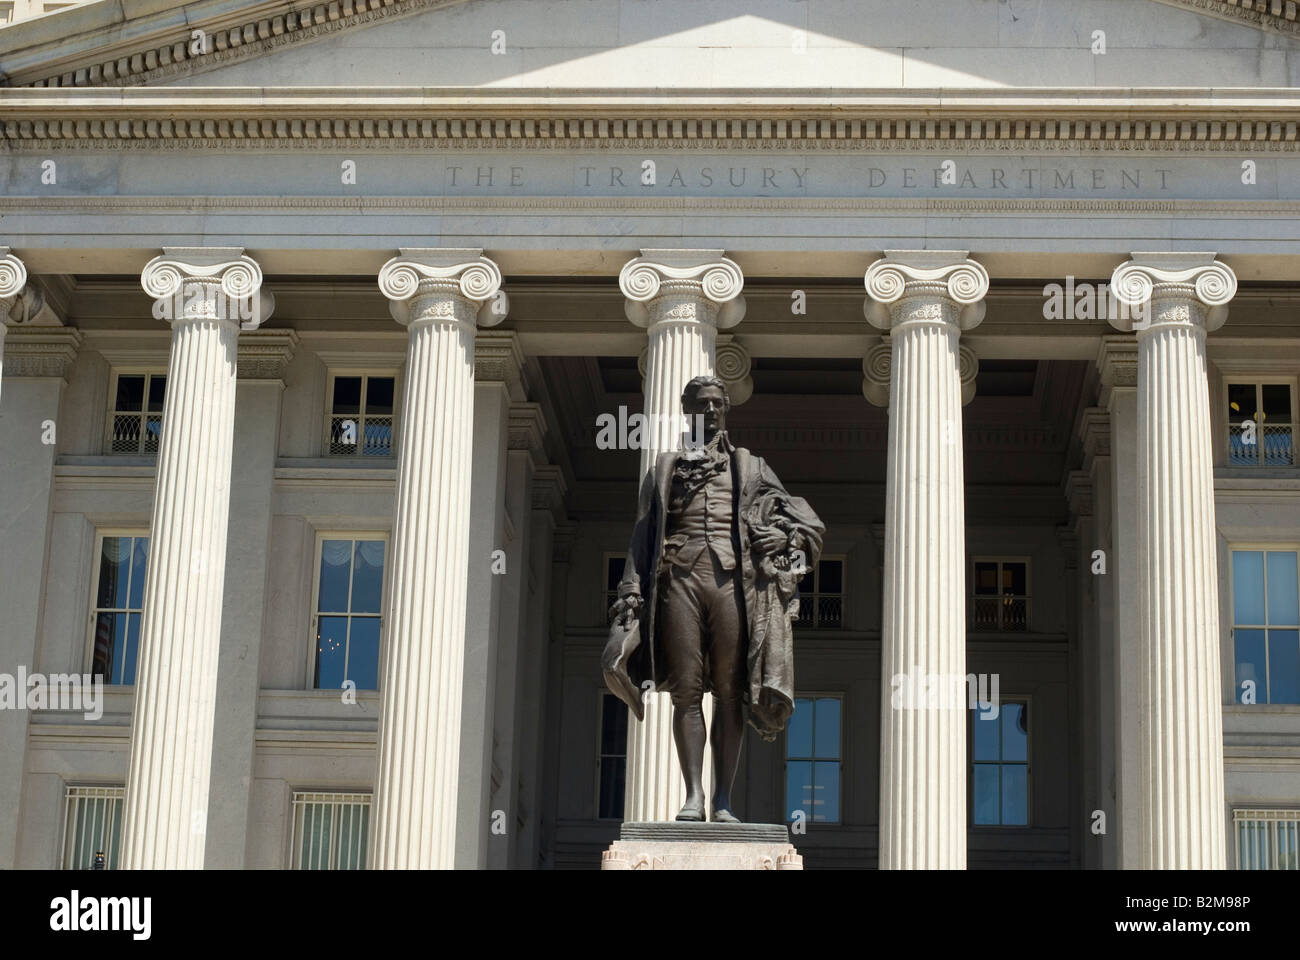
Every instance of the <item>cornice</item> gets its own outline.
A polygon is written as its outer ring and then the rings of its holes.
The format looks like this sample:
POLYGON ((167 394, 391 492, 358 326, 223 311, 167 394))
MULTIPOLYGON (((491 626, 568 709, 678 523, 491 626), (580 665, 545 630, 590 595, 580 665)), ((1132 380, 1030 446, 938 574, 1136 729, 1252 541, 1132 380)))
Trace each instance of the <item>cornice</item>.
POLYGON ((237 343, 237 378, 241 380, 261 380, 282 381, 284 370, 294 353, 299 339, 293 329, 280 330, 260 330, 241 333, 237 343))
POLYGON ((83 336, 77 329, 65 327, 23 328, 17 327, 10 330, 4 344, 3 379, 52 377, 66 380, 67 370, 76 357, 83 336))
POLYGON ((1079 151, 1093 149, 1165 150, 1195 146, 1258 152, 1296 143, 1300 97, 1294 89, 1101 89, 1073 96, 1051 88, 837 92, 784 90, 756 97, 751 90, 684 91, 676 95, 630 90, 607 93, 565 90, 449 90, 418 88, 106 88, 0 90, 3 140, 17 143, 138 142, 180 144, 191 149, 230 144, 271 148, 381 144, 389 148, 452 149, 809 149, 882 151, 927 149, 1079 151))
POLYGON ((1272 31, 1292 37, 1300 37, 1300 25, 1297 21, 1300 7, 1295 0, 1156 0, 1169 6, 1177 7, 1219 19, 1272 31))

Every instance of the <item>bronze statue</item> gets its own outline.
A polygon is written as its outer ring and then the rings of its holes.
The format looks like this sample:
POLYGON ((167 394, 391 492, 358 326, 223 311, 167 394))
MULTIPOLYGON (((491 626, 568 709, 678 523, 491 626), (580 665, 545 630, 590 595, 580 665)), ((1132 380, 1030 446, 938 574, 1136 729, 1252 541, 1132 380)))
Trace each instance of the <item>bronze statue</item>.
POLYGON ((643 721, 643 694, 654 691, 672 694, 674 739, 688 792, 677 821, 705 821, 702 777, 705 736, 701 697, 708 691, 715 696, 711 738, 714 754, 713 822, 736 822, 729 798, 737 771, 745 719, 768 741, 775 740, 794 708, 792 620, 798 613, 797 583, 819 556, 825 527, 803 499, 790 496, 763 459, 731 444, 724 425, 730 404, 723 381, 706 375, 689 381, 682 394, 682 410, 703 429, 685 451, 662 453, 640 489, 639 508, 602 664, 608 687, 643 721))

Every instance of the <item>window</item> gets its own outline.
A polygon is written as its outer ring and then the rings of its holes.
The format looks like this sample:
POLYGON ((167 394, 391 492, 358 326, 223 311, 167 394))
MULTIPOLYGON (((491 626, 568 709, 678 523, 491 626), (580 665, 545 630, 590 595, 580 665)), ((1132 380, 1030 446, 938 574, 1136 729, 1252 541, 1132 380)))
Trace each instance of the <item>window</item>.
POLYGON ((1028 559, 1007 559, 975 558, 973 564, 970 628, 977 631, 1028 631, 1030 607, 1029 564, 1028 559))
POLYGON ((1227 382, 1229 436, 1228 463, 1232 465, 1287 466, 1295 463, 1292 430, 1294 419, 1292 382, 1227 382))
POLYGON ((820 559, 814 570, 808 572, 801 580, 799 586, 799 613, 795 623, 800 626, 819 628, 840 628, 843 623, 843 609, 844 557, 833 557, 820 559))
POLYGON ((785 775, 787 820, 794 821, 798 811, 803 811, 804 822, 835 823, 840 822, 841 724, 842 702, 839 696, 797 696, 793 713, 787 726, 785 775))
POLYGON ((371 793, 354 793, 294 792, 292 801, 294 830, 292 868, 302 870, 364 869, 366 864, 371 793))
POLYGON ((129 685, 134 684, 141 628, 143 600, 149 541, 144 534, 100 535, 95 576, 95 591, 91 616, 92 642, 91 675, 102 675, 106 684, 129 685))
POLYGON ((1244 870, 1266 870, 1277 869, 1300 870, 1300 810, 1234 809, 1233 820, 1237 856, 1237 868, 1244 870))
POLYGON ((626 759, 629 708, 612 693, 602 692, 600 699, 600 723, 598 753, 597 788, 597 816, 601 819, 622 819, 624 814, 626 759))
POLYGON ((315 617, 314 686, 319 689, 339 689, 350 679, 359 690, 378 690, 378 666, 386 541, 382 539, 323 538, 320 542, 315 617))
POLYGON ((1297 550, 1252 550, 1233 549, 1232 554, 1233 635, 1235 653, 1236 701, 1245 704, 1300 704, 1300 605, 1298 601, 1297 550))
POLYGON ((996 714, 978 709, 971 710, 972 805, 972 824, 977 825, 1028 826, 1028 788, 1029 784, 1027 703, 1002 701, 996 714))
POLYGON ((328 422, 327 451, 329 455, 390 456, 394 455, 393 442, 395 377, 391 375, 377 375, 365 374, 349 375, 335 374, 330 383, 330 416, 328 422))
POLYGON ((106 444, 108 451, 115 454, 157 454, 161 430, 166 377, 164 373, 119 373, 114 376, 112 394, 113 400, 108 418, 106 444))
POLYGON ((103 855, 103 869, 116 869, 119 859, 124 788, 120 786, 68 786, 65 797, 65 825, 61 860, 63 869, 94 869, 99 855, 103 855))
MULTIPOLYGON (((605 586, 604 597, 605 611, 609 610, 618 598, 618 586, 622 579, 624 572, 626 560, 626 554, 605 554, 604 559, 605 586)), ((607 616, 607 620, 613 620, 607 616)))
POLYGON ((13 21, 13 16, 14 6, 13 2, 0 2, 0 24, 6 24, 13 21))

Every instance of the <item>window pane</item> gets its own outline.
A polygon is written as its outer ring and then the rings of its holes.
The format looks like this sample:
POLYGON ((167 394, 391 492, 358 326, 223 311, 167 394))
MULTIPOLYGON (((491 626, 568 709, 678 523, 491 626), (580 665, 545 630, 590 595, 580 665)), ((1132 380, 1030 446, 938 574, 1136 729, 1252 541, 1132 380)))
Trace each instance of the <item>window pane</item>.
POLYGON ((364 424, 364 433, 361 452, 363 456, 391 456, 393 452, 392 443, 392 430, 391 419, 383 417, 373 418, 368 414, 364 424))
POLYGON ((1235 424, 1240 423, 1247 419, 1254 419, 1256 411, 1256 384, 1229 384, 1228 386, 1229 416, 1229 422, 1235 424))
POLYGON ((143 608, 143 593, 144 589, 149 541, 147 537, 133 538, 130 588, 128 600, 129 608, 137 610, 143 608))
POLYGON ((819 591, 826 593, 841 593, 843 589, 842 577, 843 569, 842 561, 836 560, 820 561, 819 568, 820 584, 819 591))
POLYGON ((994 595, 999 594, 997 578, 997 564, 990 562, 977 562, 974 566, 974 595, 994 595))
POLYGON ((601 737, 600 752, 606 756, 625 756, 627 743, 628 707, 613 694, 604 694, 602 700, 601 737))
POLYGON ((102 541, 100 573, 96 604, 97 608, 125 608, 128 593, 128 560, 130 553, 131 538, 104 537, 102 541))
POLYGON ((813 790, 811 761, 788 761, 786 765, 786 793, 785 814, 786 820, 793 820, 795 811, 803 809, 806 820, 810 821, 814 818, 811 803, 813 790))
POLYGON ((999 767, 995 764, 976 764, 973 769, 973 823, 978 825, 995 824, 999 823, 999 767))
POLYGON ((600 762, 600 778, 598 804, 598 817, 620 819, 624 812, 624 800, 626 761, 625 757, 604 756, 600 762))
POLYGON ((1259 551, 1233 551, 1234 624, 1265 624, 1264 587, 1264 572, 1263 553, 1259 551))
POLYGON ((1266 556, 1267 562, 1267 579, 1268 625, 1300 625, 1300 611, 1297 599, 1297 554, 1293 552, 1268 552, 1266 556))
POLYGON ((1002 766, 1002 786, 1001 823, 1005 825, 1027 825, 1027 767, 1020 764, 1011 764, 1002 766))
POLYGON ((114 665, 121 663, 121 656, 117 615, 109 613, 102 613, 97 616, 96 621, 91 674, 97 676, 102 676, 106 685, 118 682, 113 674, 114 665))
POLYGON ((301 863, 304 869, 329 869, 329 842, 334 808, 333 804, 324 803, 308 805, 304 815, 304 825, 302 835, 301 863))
POLYGON ((357 803, 350 803, 339 806, 339 834, 337 864, 338 869, 364 869, 367 849, 369 805, 357 803))
POLYGON ((812 701, 807 698, 796 698, 794 711, 787 724, 787 757, 810 757, 812 753, 812 738, 813 708, 812 701))
MULTIPOLYGON (((985 713, 977 710, 972 712, 973 735, 972 739, 973 745, 972 759, 976 761, 995 761, 1000 759, 998 739, 999 733, 999 721, 992 718, 991 713, 985 713)), ((1004 704, 1002 710, 1006 709, 1008 705, 1004 704)))
POLYGON ((814 794, 813 820, 821 822, 838 822, 840 818, 839 807, 839 779, 840 765, 838 761, 820 761, 814 763, 814 794))
POLYGON ((812 755, 819 758, 839 759, 840 753, 840 712, 841 704, 839 698, 819 698, 816 703, 814 730, 814 747, 812 755))
POLYGON ((394 393, 394 377, 372 377, 367 380, 366 387, 366 400, 365 411, 367 416, 378 415, 391 415, 393 411, 394 393))
POLYGON ((361 382, 361 377, 335 377, 332 404, 332 412, 336 414, 360 414, 361 382))
POLYGON ((320 583, 317 609, 324 612, 347 612, 349 600, 348 594, 352 540, 327 540, 322 543, 320 574, 320 583))
POLYGON ((142 618, 141 613, 132 613, 127 616, 127 629, 124 647, 124 655, 121 678, 119 682, 125 685, 131 685, 135 682, 142 618))
POLYGON ((319 617, 315 685, 318 689, 339 689, 343 685, 347 634, 347 617, 319 617))
POLYGON ((1291 416, 1291 402, 1289 385, 1281 384, 1264 384, 1262 388, 1264 419, 1264 424, 1285 424, 1290 422, 1291 416))
POLYGON ((1234 631, 1234 640, 1236 667, 1236 685, 1234 698, 1237 703, 1243 702, 1243 695, 1246 691, 1242 684, 1250 683, 1255 703, 1267 703, 1266 675, 1265 670, 1264 631, 1260 629, 1243 629, 1239 628, 1234 631))
POLYGON ((1268 630, 1269 656, 1269 703, 1300 704, 1300 630, 1268 630))
POLYGON ((1027 565, 1022 562, 1003 563, 1003 593, 1010 593, 1017 596, 1027 596, 1027 565))
POLYGON ((165 395, 166 377, 162 375, 154 375, 149 378, 149 389, 148 412, 162 413, 165 395))
POLYGON ((118 376, 114 410, 123 412, 142 411, 145 377, 142 375, 118 376))
POLYGON ((1027 716, 1024 703, 1003 703, 999 715, 1002 726, 1002 761, 1027 761, 1027 716))
POLYGON ((626 557, 612 557, 607 559, 606 572, 606 591, 616 591, 622 578, 626 562, 626 557))
POLYGON ((354 570, 352 584, 351 611, 355 613, 381 613, 382 583, 385 545, 384 541, 357 541, 355 547, 354 570))
POLYGON ((354 617, 351 621, 351 625, 347 672, 348 678, 354 681, 358 690, 378 690, 378 682, 380 619, 376 617, 354 617))

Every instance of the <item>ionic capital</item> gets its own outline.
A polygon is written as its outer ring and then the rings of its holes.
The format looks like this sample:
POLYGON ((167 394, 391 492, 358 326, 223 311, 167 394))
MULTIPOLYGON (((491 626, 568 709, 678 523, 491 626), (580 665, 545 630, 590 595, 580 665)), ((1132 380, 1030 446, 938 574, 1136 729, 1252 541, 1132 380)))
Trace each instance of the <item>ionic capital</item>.
POLYGON ((212 247, 207 248, 163 247, 163 254, 150 260, 142 270, 141 284, 146 293, 154 298, 153 316, 172 324, 191 321, 215 320, 236 323, 241 330, 255 330, 269 318, 274 307, 274 297, 262 288, 263 276, 260 266, 240 248, 212 247))
POLYGON ((1227 305, 1237 291, 1237 278, 1231 268, 1215 259, 1215 253, 1135 253, 1113 272, 1110 286, 1112 295, 1126 308, 1119 317, 1110 319, 1111 324, 1122 331, 1146 332, 1161 326, 1186 325, 1210 331, 1220 328, 1227 319, 1227 305))
MULTIPOLYGON (((887 340, 870 349, 863 361, 864 380, 862 389, 865 398, 875 406, 888 407, 890 400, 890 384, 892 369, 892 344, 887 340)), ((959 348, 959 374, 961 382, 961 403, 966 406, 974 397, 979 366, 978 356, 968 347, 962 344, 959 348)))
POLYGON ((989 288, 989 274, 982 265, 970 259, 967 251, 885 251, 885 256, 871 264, 864 277, 868 299, 864 304, 864 313, 869 322, 880 329, 892 329, 909 323, 947 323, 963 330, 971 329, 983 319, 985 308, 983 300, 989 288))
POLYGON ((665 321, 710 323, 718 329, 727 329, 739 323, 744 317, 743 273, 735 262, 725 257, 722 250, 678 249, 643 249, 640 256, 626 263, 620 272, 619 285, 626 299, 625 312, 630 321, 639 327, 649 327, 665 321))
POLYGON ((28 274, 22 261, 10 253, 10 248, 0 245, 0 324, 3 324, 17 304, 27 285, 28 274))
POLYGON ((508 298, 501 289, 502 275, 496 263, 483 255, 482 248, 399 248, 399 255, 386 262, 378 274, 379 289, 390 301, 390 312, 396 321, 404 326, 423 321, 452 321, 487 327, 501 323, 508 311, 508 298))

